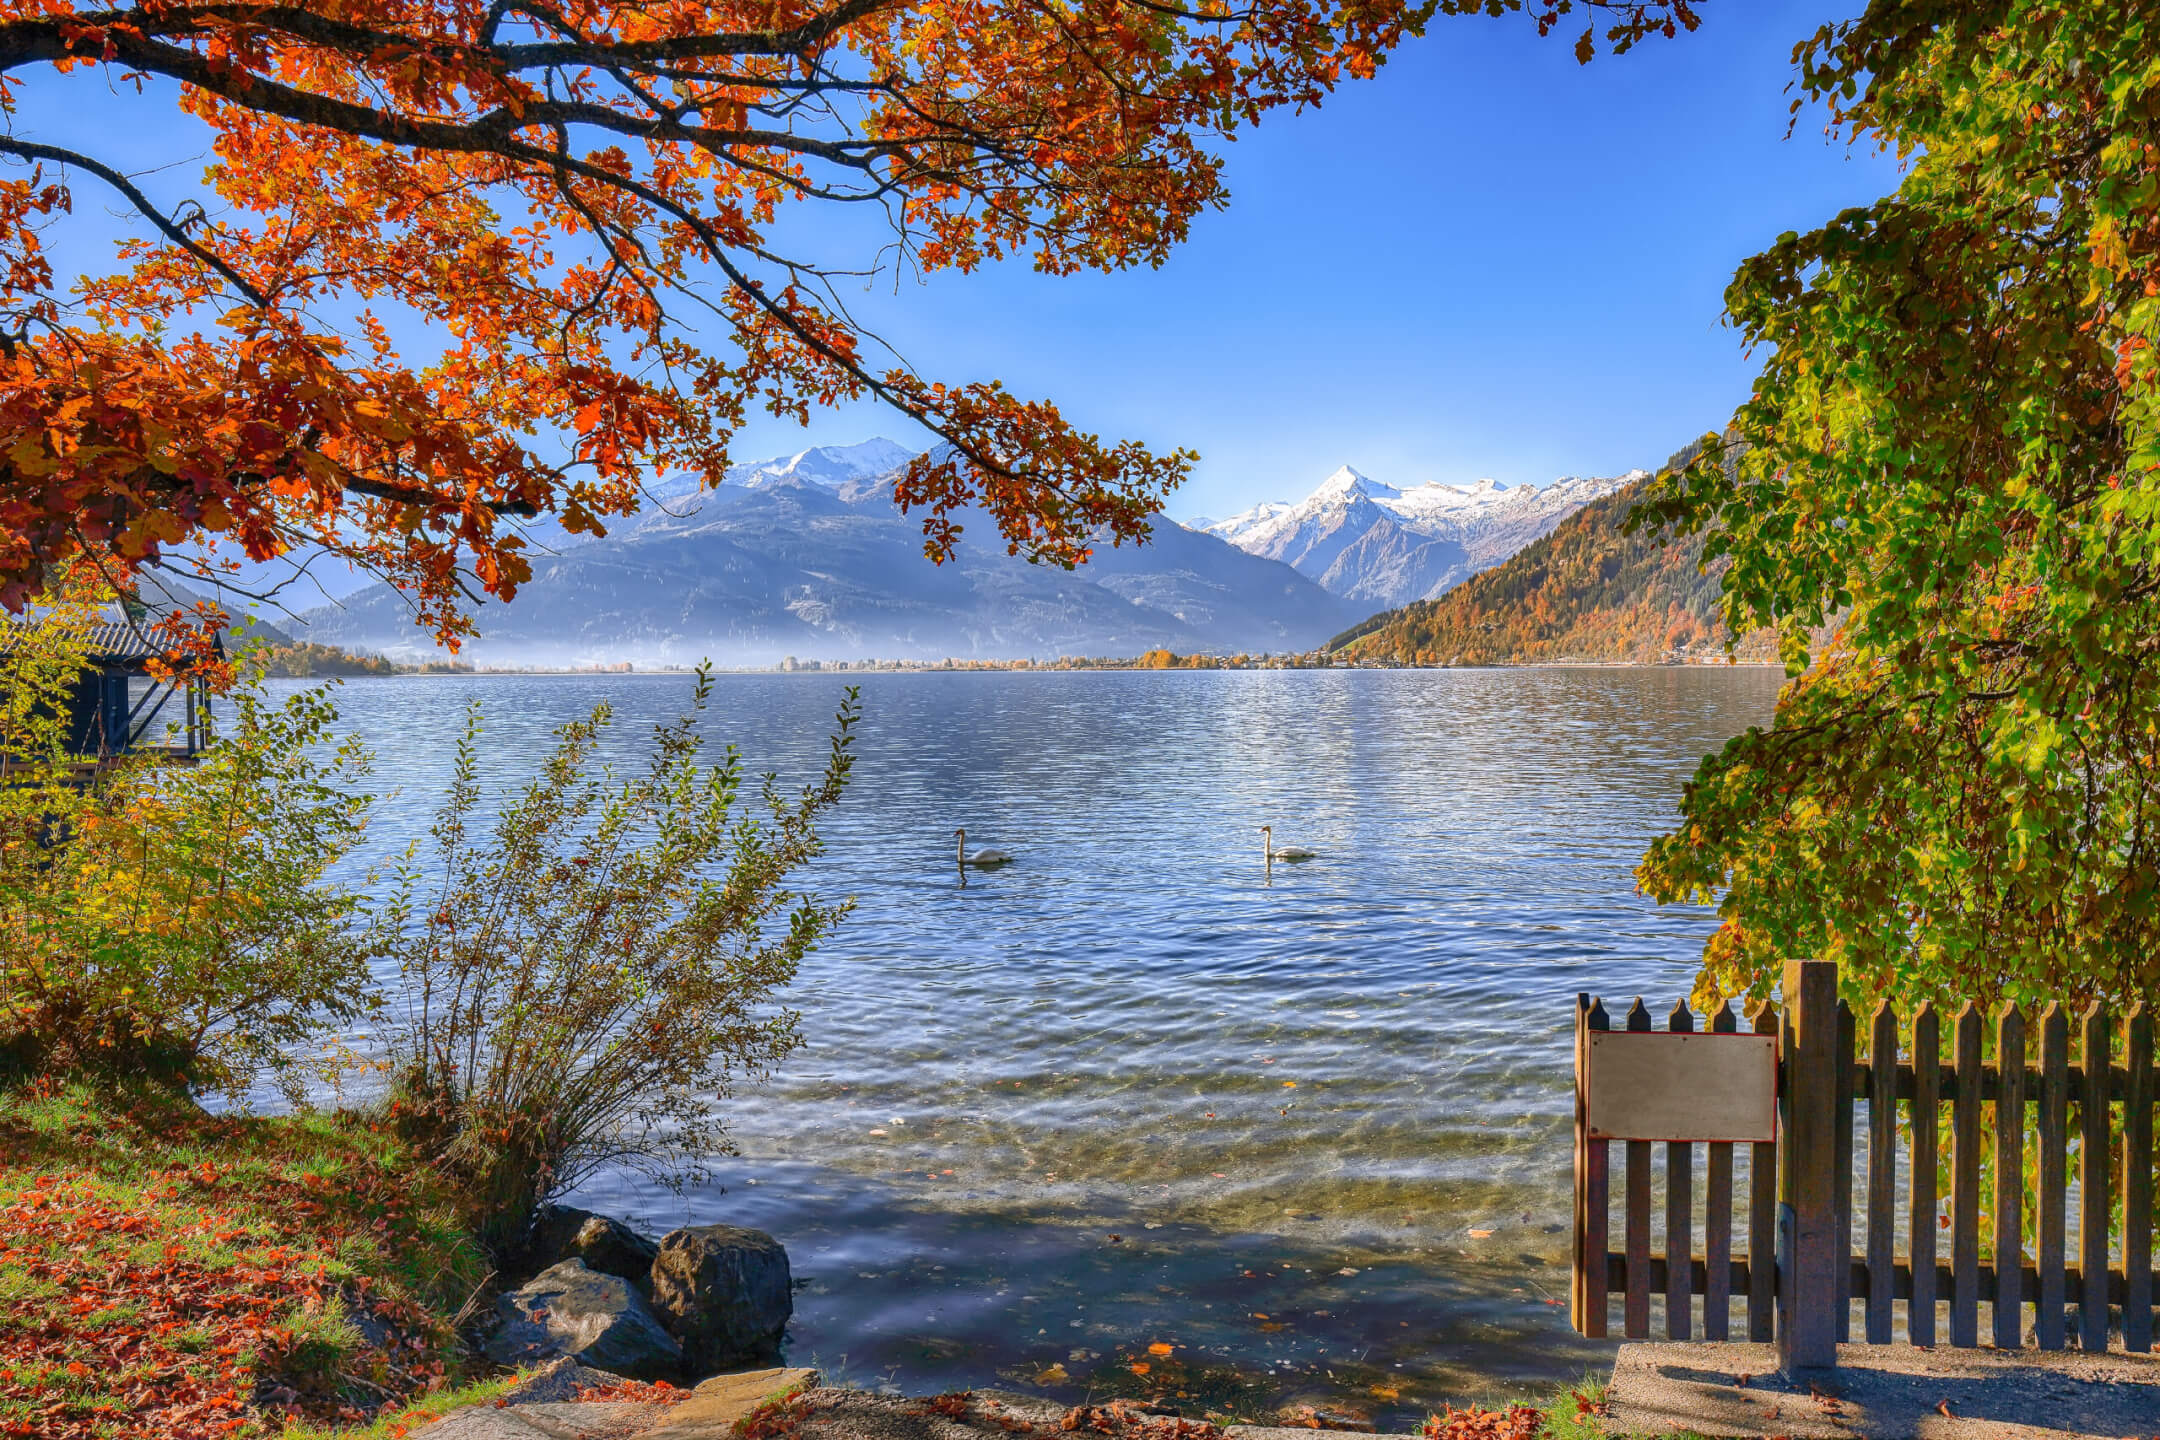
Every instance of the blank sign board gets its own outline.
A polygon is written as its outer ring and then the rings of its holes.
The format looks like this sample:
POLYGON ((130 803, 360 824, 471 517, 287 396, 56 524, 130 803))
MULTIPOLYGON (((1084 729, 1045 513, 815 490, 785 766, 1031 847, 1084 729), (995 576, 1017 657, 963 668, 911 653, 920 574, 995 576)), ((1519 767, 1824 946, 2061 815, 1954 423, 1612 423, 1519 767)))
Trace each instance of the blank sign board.
POLYGON ((1587 1117, 1590 1139, 1768 1142, 1776 1137, 1776 1036, 1748 1034, 1589 1031, 1587 1062, 1587 1117))

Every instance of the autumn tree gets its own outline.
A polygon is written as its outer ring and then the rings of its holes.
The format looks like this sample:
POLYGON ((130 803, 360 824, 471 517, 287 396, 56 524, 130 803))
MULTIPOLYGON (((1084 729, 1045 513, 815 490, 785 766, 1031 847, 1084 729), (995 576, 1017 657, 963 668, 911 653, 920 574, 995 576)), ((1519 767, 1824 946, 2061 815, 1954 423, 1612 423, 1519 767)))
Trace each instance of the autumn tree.
POLYGON ((1840 958, 1855 997, 2160 999, 2160 348, 2160 109, 2152 81, 2160 18, 2138 0, 1875 0, 1857 22, 1827 27, 1798 49, 1800 90, 1858 143, 1889 146, 1907 165, 1897 193, 1778 243, 1743 266, 1726 296, 1731 319, 1768 359, 1733 429, 1748 450, 1712 438, 1696 463, 1661 477, 1646 517, 1709 533, 1705 555, 1726 558, 1723 605, 1730 633, 1775 626, 1793 674, 1770 727, 1749 732, 1706 762, 1686 794, 1682 827, 1653 847, 1638 873, 1659 899, 1719 899, 1724 923, 1708 948, 1706 978, 1724 993, 1767 992, 1787 956, 1840 958), (1836 638, 1811 649, 1810 630, 1834 622, 1836 638))
POLYGON ((263 559, 319 546, 406 586, 441 635, 466 633, 470 583, 508 599, 529 571, 512 518, 550 512, 572 532, 597 532, 660 471, 718 483, 736 430, 753 408, 801 418, 814 406, 867 398, 889 405, 943 442, 899 479, 897 500, 920 515, 931 558, 950 552, 966 508, 986 510, 1015 554, 1071 565, 1098 543, 1136 540, 1195 457, 1103 441, 992 381, 944 382, 918 375, 851 320, 825 268, 790 243, 789 211, 870 210, 890 227, 885 248, 848 269, 963 270, 1023 254, 1049 274, 1161 264, 1198 216, 1225 203, 1220 145, 1271 111, 1315 106, 1344 80, 1368 75, 1434 15, 1523 12, 1543 30, 1579 24, 1578 53, 1696 25, 1689 0, 585 0, 338 0, 302 5, 223 0, 0 0, 0 105, 70 95, 140 129, 176 120, 203 133, 213 153, 199 188, 162 200, 113 161, 7 129, 0 183, 0 603, 18 611, 66 560, 91 559, 117 584, 181 551, 263 559), (88 186, 130 208, 136 228, 108 271, 63 278, 41 237, 88 186))
POLYGON ((215 741, 190 765, 165 764, 153 752, 119 756, 87 768, 71 746, 67 704, 109 613, 105 597, 71 592, 27 622, 0 621, 0 1073, 146 1075, 239 1094, 265 1071, 291 1076, 324 1030, 367 1014, 374 1000, 358 897, 332 873, 362 840, 369 801, 362 789, 371 761, 361 746, 332 734, 338 715, 327 689, 302 690, 274 703, 244 683, 227 698, 215 741))

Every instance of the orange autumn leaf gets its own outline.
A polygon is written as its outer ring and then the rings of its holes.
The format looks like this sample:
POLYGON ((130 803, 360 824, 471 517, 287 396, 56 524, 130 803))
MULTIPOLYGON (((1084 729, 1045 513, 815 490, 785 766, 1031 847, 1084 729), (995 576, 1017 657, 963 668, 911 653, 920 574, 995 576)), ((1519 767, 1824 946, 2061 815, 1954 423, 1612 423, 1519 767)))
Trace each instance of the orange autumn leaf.
MULTIPOLYGON (((1139 540, 1197 457, 1086 433, 1049 401, 920 375, 840 309, 825 285, 835 269, 789 247, 820 209, 888 218, 865 263, 964 271, 1022 255, 1048 275, 1162 266, 1199 217, 1224 206, 1223 149, 1266 114, 1313 108, 1441 14, 1484 13, 1488 0, 1238 0, 1187 7, 1142 0, 914 0, 592 0, 510 8, 484 0, 342 0, 330 7, 175 0, 0 0, 11 114, 98 108, 84 135, 154 134, 178 120, 208 133, 210 160, 193 195, 177 173, 137 187, 141 151, 89 154, 40 139, 18 118, 0 146, 21 167, 0 179, 0 604, 17 613, 84 558, 124 587, 143 568, 176 562, 210 569, 322 549, 405 589, 421 625, 454 644, 480 595, 510 600, 533 572, 515 518, 549 514, 571 534, 600 535, 659 477, 720 484, 738 431, 754 413, 806 421, 819 407, 874 400, 919 424, 935 441, 895 485, 937 560, 979 523, 1011 552, 1061 566, 1139 540), (60 276, 39 230, 82 204, 125 210, 130 228, 107 270, 60 276)), ((1610 0, 1598 23, 1614 50, 1695 22, 1690 0, 1610 0)), ((1549 30, 1575 8, 1565 0, 1506 0, 1549 30)))

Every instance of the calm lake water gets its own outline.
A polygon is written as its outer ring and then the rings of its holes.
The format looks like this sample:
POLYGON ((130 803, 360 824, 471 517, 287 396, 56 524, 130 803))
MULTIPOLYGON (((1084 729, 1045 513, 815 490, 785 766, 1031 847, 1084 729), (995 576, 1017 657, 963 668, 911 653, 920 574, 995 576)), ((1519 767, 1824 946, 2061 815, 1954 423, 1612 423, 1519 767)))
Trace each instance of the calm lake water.
MULTIPOLYGON (((1498 671, 723 675, 709 732, 792 782, 814 772, 844 683, 862 684, 861 762, 813 884, 859 906, 793 991, 810 1041, 773 1083, 742 1095, 731 1124, 742 1155, 718 1163, 715 1183, 678 1195, 630 1175, 604 1177, 575 1198, 657 1232, 685 1222, 727 1221, 770 1230, 788 1246, 800 1285, 788 1356, 861 1384, 1038 1389, 1061 1399, 1155 1393, 1254 1418, 1300 1403, 1351 1409, 1400 1426, 1443 1403, 1551 1388, 1610 1359, 1566 1324, 1571 1006, 1578 989, 1669 1002, 1685 990, 1710 918, 1636 897, 1629 873, 1704 753, 1770 714, 1780 676, 1769 669, 1579 669, 1498 671), (950 835, 959 826, 1019 861, 959 883, 950 835), (1260 824, 1321 858, 1267 872, 1260 824)), ((420 831, 437 799, 465 701, 486 706, 488 770, 502 782, 526 775, 556 725, 611 699, 625 745, 684 703, 687 677, 415 677, 349 683, 338 703, 397 787, 375 820, 385 847, 420 831)))

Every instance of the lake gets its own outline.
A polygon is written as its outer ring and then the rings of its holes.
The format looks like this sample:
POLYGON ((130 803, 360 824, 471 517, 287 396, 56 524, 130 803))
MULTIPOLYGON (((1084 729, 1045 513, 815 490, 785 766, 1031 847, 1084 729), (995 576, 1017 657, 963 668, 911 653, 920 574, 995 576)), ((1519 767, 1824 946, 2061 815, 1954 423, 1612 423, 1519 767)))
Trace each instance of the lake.
MULTIPOLYGON (((678 1195, 631 1174, 602 1177, 573 1199, 652 1230, 719 1220, 770 1230, 788 1246, 800 1288, 788 1357, 864 1385, 1031 1388, 1065 1400, 1138 1393, 1257 1418, 1300 1404, 1345 1409, 1405 1429, 1444 1402, 1548 1390, 1609 1362, 1610 1347, 1573 1337, 1567 1318, 1571 1016, 1576 991, 1649 996, 1659 1015, 1687 989, 1710 915, 1655 907, 1635 894, 1630 871, 1704 754, 1771 713, 1780 674, 1760 668, 1550 668, 1545 670, 771 674, 720 676, 708 732, 794 784, 815 772, 844 683, 862 685, 860 762, 812 884, 858 907, 794 987, 808 1042, 774 1082, 742 1094, 730 1121, 740 1155, 717 1163, 714 1182, 678 1195), (1018 862, 961 882, 952 857, 955 826, 1018 862), (1320 858, 1264 867, 1259 825, 1320 858)), ((375 744, 387 783, 375 830, 385 848, 419 832, 437 800, 466 700, 487 709, 486 773, 502 783, 527 774, 556 725, 610 699, 625 746, 679 710, 688 678, 479 676, 354 681, 339 693, 346 725, 375 744)))

